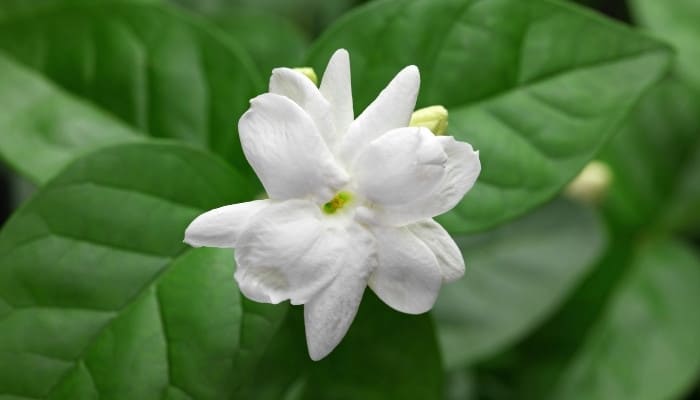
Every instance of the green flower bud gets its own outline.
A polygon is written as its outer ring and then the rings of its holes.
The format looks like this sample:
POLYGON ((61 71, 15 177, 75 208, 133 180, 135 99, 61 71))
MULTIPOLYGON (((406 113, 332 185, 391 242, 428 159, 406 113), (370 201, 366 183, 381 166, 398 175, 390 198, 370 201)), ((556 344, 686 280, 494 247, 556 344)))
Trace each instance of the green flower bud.
POLYGON ((446 133, 448 126, 448 112, 446 108, 440 105, 436 105, 417 110, 413 112, 409 125, 413 127, 424 127, 429 129, 436 135, 442 135, 446 133))
POLYGON ((301 67, 297 68, 294 68, 294 70, 299 72, 306 76, 308 78, 316 85, 318 85, 318 78, 316 73, 314 69, 310 67, 301 67))

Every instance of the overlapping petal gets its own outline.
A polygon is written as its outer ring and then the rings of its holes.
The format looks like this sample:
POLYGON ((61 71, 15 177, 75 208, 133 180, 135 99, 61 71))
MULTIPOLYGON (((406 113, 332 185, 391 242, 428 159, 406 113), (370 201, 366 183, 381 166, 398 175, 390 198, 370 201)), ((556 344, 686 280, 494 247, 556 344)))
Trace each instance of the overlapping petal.
POLYGON ((342 265, 336 278, 314 298, 304 306, 304 315, 307 344, 310 357, 314 360, 318 360, 324 357, 334 349, 345 335, 355 316, 367 284, 368 277, 374 267, 375 260, 374 241, 371 235, 363 228, 358 225, 354 225, 350 228, 346 250, 337 254, 342 265))
POLYGON ((398 311, 411 314, 418 314, 426 312, 431 309, 437 297, 442 281, 442 276, 436 257, 426 244, 421 241, 406 228, 387 228, 375 227, 373 231, 376 239, 378 264, 374 272, 370 277, 369 285, 376 294, 388 305, 398 311))
POLYGON ((431 219, 427 219, 407 226, 408 229, 432 251, 437 260, 443 279, 445 283, 454 281, 462 277, 465 271, 465 266, 461 251, 447 231, 439 224, 431 219))
POLYGON ((288 98, 280 95, 267 93, 257 97, 251 101, 251 107, 239 120, 239 129, 242 146, 246 157, 260 179, 270 198, 276 200, 311 197, 321 202, 328 201, 338 189, 344 186, 348 180, 347 174, 337 163, 323 140, 310 116, 298 105, 288 98))
POLYGON ((207 212, 198 216, 186 229, 184 242, 194 247, 202 247, 200 246, 231 248, 236 247, 237 241, 241 234, 247 226, 252 217, 260 211, 270 205, 270 200, 258 200, 254 201, 224 206, 207 212))
POLYGON ((238 266, 235 276, 240 287, 245 295, 260 302, 277 303, 289 299, 292 304, 304 304, 334 279, 340 272, 349 258, 356 252, 365 248, 354 248, 355 234, 351 234, 347 225, 323 217, 317 205, 312 202, 304 200, 290 200, 273 204, 256 214, 246 230, 241 234, 237 244, 236 259, 238 266))
POLYGON ((420 84, 420 76, 417 66, 409 66, 400 71, 397 75, 379 95, 350 125, 347 134, 342 138, 338 153, 341 160, 348 164, 352 164, 356 156, 372 141, 387 132, 394 129, 408 126, 416 101, 420 84))
POLYGON ((399 128, 391 131, 372 141, 357 158, 351 169, 357 185, 358 192, 366 199, 381 206, 400 206, 409 202, 418 197, 429 195, 443 178, 447 156, 442 146, 433 134, 427 128, 399 128))
POLYGON ((374 215, 378 224, 393 226, 402 226, 445 213, 454 207, 473 186, 481 170, 478 151, 474 151, 470 144, 458 141, 449 136, 435 137, 440 143, 448 157, 443 178, 436 186, 434 190, 429 196, 417 197, 414 201, 399 205, 389 205, 376 209, 374 215))
POLYGON ((275 68, 272 72, 269 84, 269 92, 287 97, 293 101, 298 105, 311 117, 315 124, 318 131, 327 143, 329 139, 335 138, 335 128, 333 124, 333 116, 330 102, 325 98, 311 80, 298 71, 288 68, 275 68))
POLYGON ((344 49, 339 49, 334 53, 329 62, 323 75, 320 87, 320 92, 331 105, 331 113, 335 130, 331 134, 323 134, 327 142, 332 149, 347 131, 354 118, 351 82, 349 53, 344 49))

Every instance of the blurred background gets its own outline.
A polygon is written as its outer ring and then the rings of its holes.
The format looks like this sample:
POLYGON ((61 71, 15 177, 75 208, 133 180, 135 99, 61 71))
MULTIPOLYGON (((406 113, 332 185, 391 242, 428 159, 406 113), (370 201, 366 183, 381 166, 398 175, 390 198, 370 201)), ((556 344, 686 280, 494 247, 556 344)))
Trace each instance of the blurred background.
MULTIPOLYGON (((596 156, 610 175, 592 198, 569 192, 532 213, 487 233, 456 238, 476 276, 469 290, 475 293, 488 286, 492 292, 481 297, 447 289, 434 313, 445 369, 441 384, 447 400, 544 399, 561 372, 574 358, 582 370, 604 360, 591 376, 573 371, 568 378, 584 388, 587 379, 631 386, 620 400, 700 399, 700 338, 693 331, 669 333, 680 342, 680 348, 657 342, 658 337, 647 337, 653 362, 662 362, 670 377, 657 378, 670 381, 671 393, 654 385, 654 375, 640 383, 625 375, 627 354, 639 351, 638 347, 625 348, 625 338, 608 336, 597 321, 602 314, 622 313, 609 324, 622 324, 624 333, 644 337, 650 327, 635 324, 645 302, 656 302, 650 308, 659 312, 652 317, 680 324, 697 324, 700 306, 695 296, 684 292, 682 277, 660 275, 655 278, 672 291, 678 287, 676 303, 684 306, 672 310, 645 280, 634 283, 646 297, 637 299, 616 294, 632 265, 658 262, 660 270, 670 259, 697 270, 700 241, 700 87, 695 87, 682 67, 673 66, 671 74, 645 96, 611 142, 596 156), (534 274, 522 279, 522 287, 490 286, 493 277, 479 271, 508 266, 500 274, 534 274), (523 312, 512 308, 520 295, 531 300, 535 317, 508 325, 502 321, 518 321, 523 312), (538 269, 573 263, 569 276, 536 276, 538 269), (477 315, 470 307, 485 307, 502 314, 467 321, 455 319, 454 314, 477 315), (674 245, 645 245, 662 236, 678 238, 687 244, 680 249, 674 245), (621 306, 609 311, 607 303, 622 296, 621 306), (521 290, 512 300, 502 300, 502 293, 521 290), (603 331, 592 345, 589 335, 595 328, 603 331), (561 298, 557 305, 545 305, 546 298, 561 298), (669 195, 689 200, 669 201, 669 195), (595 351, 581 351, 595 345, 595 351), (478 304, 486 298, 493 303, 478 304), (462 310, 454 304, 466 304, 462 310)), ((213 24, 247 50, 264 77, 275 66, 303 66, 310 45, 343 14, 368 2, 353 0, 170 0, 174 5, 213 24)), ((333 381, 334 370, 316 371, 300 377, 295 372, 308 366, 303 344, 301 313, 293 309, 251 380, 264 389, 243 394, 240 398, 263 399, 296 399, 325 397, 302 394, 310 376, 333 381), (290 354, 288 347, 299 348, 290 354)), ((579 0, 581 5, 671 42, 676 36, 648 23, 648 8, 635 9, 626 0, 579 0)), ((32 184, 2 166, 0 189, 0 221, 4 222, 35 190, 32 184)), ((573 394, 562 391, 558 399, 611 399, 615 390, 573 394)), ((43 0, 0 0, 0 21, 3 15, 2 6, 15 12, 43 0)), ((687 46, 700 48, 700 35, 683 43, 675 51, 684 54, 687 46)), ((389 315, 385 324, 403 324, 389 315)), ((695 8, 700 18, 700 1, 695 8)), ((362 319, 357 324, 370 324, 362 319)))

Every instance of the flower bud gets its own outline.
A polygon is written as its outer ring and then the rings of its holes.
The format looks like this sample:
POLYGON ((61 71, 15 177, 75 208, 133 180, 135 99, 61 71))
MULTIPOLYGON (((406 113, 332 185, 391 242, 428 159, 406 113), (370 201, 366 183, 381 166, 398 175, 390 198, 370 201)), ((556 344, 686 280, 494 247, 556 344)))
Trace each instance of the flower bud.
POLYGON ((565 194, 569 197, 591 205, 599 204, 605 198, 613 178, 613 175, 609 167, 606 163, 599 161, 592 161, 585 167, 573 181, 569 184, 565 190, 565 194))
POLYGON ((298 68, 294 68, 294 70, 303 74, 304 75, 314 83, 314 85, 318 85, 318 78, 314 69, 310 67, 300 67, 298 68))
POLYGON ((410 120, 409 126, 416 127, 423 127, 427 128, 436 135, 442 135, 446 133, 448 125, 448 112, 446 108, 440 105, 436 105, 414 111, 410 120))

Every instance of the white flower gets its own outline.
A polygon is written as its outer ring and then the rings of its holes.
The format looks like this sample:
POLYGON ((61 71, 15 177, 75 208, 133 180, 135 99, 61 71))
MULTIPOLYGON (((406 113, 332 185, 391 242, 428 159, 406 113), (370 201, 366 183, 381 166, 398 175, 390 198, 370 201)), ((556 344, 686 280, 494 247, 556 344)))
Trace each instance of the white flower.
POLYGON ((250 109, 239 120, 240 137, 246 157, 263 184, 269 199, 225 206, 199 215, 186 230, 185 241, 191 245, 235 248, 237 267, 235 278, 243 294, 256 301, 275 304, 287 300, 304 306, 306 336, 310 357, 317 361, 331 352, 345 335, 356 313, 365 288, 369 286, 386 304, 398 311, 413 314, 424 313, 432 308, 442 283, 462 277, 465 264, 458 248, 447 232, 431 218, 452 209, 473 185, 480 171, 478 155, 469 144, 457 141, 451 136, 435 136, 426 128, 408 127, 420 84, 419 70, 414 66, 405 67, 355 120, 353 112, 348 51, 340 49, 331 57, 319 89, 300 72, 286 68, 275 69, 270 80, 269 92, 253 98, 250 109))

